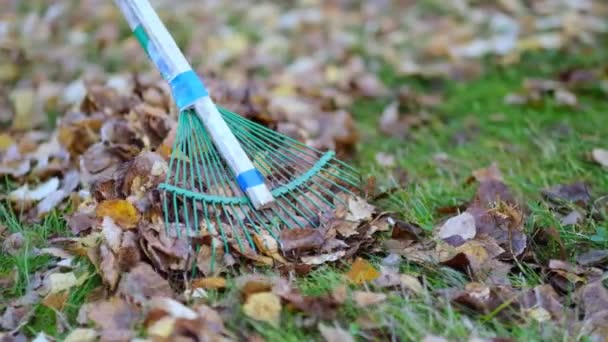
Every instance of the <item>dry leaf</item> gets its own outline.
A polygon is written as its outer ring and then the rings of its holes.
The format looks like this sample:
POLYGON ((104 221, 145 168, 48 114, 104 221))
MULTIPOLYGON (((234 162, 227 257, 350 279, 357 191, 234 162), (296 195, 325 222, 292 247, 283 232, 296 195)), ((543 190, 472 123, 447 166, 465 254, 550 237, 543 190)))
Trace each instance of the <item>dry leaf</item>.
POLYGON ((475 218, 474 216, 467 212, 465 212, 449 219, 439 228, 438 236, 442 239, 449 239, 458 238, 458 241, 461 242, 474 238, 476 233, 475 218))
POLYGON ((104 331, 118 331, 131 330, 137 318, 138 314, 134 307, 119 297, 113 297, 107 300, 95 303, 89 307, 88 318, 91 320, 104 331))
POLYGON ((332 327, 322 324, 324 323, 319 323, 318 328, 321 334, 326 342, 355 342, 354 338, 345 330, 339 327, 332 327))
POLYGON ((336 252, 327 254, 323 254, 312 256, 305 256, 301 257, 302 262, 306 264, 313 265, 319 265, 327 262, 339 260, 341 258, 346 254, 346 251, 342 250, 336 252))
POLYGON ((86 281, 88 274, 84 273, 78 277, 72 272, 68 272, 66 273, 53 273, 48 276, 48 282, 47 287, 49 291, 49 294, 55 294, 63 291, 68 290, 73 287, 82 285, 86 281))
POLYGON ((367 307, 371 305, 379 304, 387 299, 387 295, 383 293, 376 293, 364 291, 353 291, 353 298, 356 304, 361 307, 367 307))
POLYGON ((64 342, 93 342, 97 340, 98 335, 95 330, 91 329, 81 328, 77 328, 73 330, 65 337, 64 342))
POLYGON ((346 275, 350 282, 358 285, 372 281, 379 277, 380 273, 367 261, 361 258, 357 258, 354 262, 350 270, 346 275))
POLYGON ((489 167, 480 169, 473 171, 473 175, 475 179, 479 182, 494 181, 498 181, 503 182, 504 180, 502 174, 499 169, 497 163, 492 163, 489 167))
POLYGON ((157 296, 171 297, 173 292, 168 281, 155 272, 150 265, 141 262, 134 267, 133 267, 129 273, 122 275, 118 288, 118 292, 138 303, 143 303, 148 299, 157 296))
POLYGON ((600 148, 596 148, 592 150, 592 156, 594 161, 605 168, 608 168, 608 150, 600 148))
POLYGON ((194 279, 192 282, 192 287, 195 288, 212 289, 216 289, 225 288, 226 286, 226 279, 221 277, 212 277, 208 278, 202 278, 194 279))
POLYGON ((28 185, 26 184, 19 188, 13 191, 9 194, 9 198, 13 201, 18 202, 22 202, 39 201, 43 199, 48 196, 59 188, 59 182, 58 178, 54 177, 39 185, 35 188, 30 190, 28 185))
POLYGON ((352 198, 352 197, 348 199, 348 207, 349 211, 345 218, 347 220, 356 222, 370 219, 375 209, 375 207, 367 202, 364 198, 352 198))
POLYGON ((117 200, 107 200, 97 205, 96 212, 97 217, 110 216, 117 224, 123 228, 128 229, 136 227, 139 221, 139 216, 135 207, 129 201, 116 199, 117 200))
POLYGON ((255 320, 266 322, 276 327, 279 326, 281 310, 281 303, 279 298, 271 292, 258 292, 260 293, 255 293, 249 296, 243 306, 244 314, 255 320))

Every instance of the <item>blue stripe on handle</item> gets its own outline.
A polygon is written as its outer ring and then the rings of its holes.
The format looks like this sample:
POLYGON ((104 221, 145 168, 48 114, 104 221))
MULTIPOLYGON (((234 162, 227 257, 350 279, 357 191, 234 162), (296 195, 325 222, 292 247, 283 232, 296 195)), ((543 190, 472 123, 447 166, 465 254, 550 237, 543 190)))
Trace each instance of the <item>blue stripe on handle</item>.
POLYGON ((193 70, 189 70, 178 75, 169 82, 172 89, 173 96, 179 110, 182 111, 194 103, 194 102, 203 97, 208 96, 208 92, 202 81, 193 70))
POLYGON ((245 192, 248 188, 259 185, 264 183, 264 179, 261 173, 257 169, 253 168, 253 169, 248 170, 241 173, 237 176, 237 182, 242 191, 245 192))

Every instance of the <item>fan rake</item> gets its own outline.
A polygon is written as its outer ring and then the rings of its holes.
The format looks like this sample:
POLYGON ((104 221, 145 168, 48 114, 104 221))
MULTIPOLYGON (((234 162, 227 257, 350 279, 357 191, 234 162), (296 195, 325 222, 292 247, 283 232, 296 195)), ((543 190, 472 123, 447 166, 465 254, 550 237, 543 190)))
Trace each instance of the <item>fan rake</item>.
POLYGON ((220 113, 256 167, 261 172, 270 188, 275 201, 267 208, 256 210, 232 175, 228 166, 221 158, 201 120, 189 111, 180 112, 177 137, 171 154, 166 181, 160 185, 166 226, 176 228, 175 232, 186 231, 188 235, 197 236, 205 229, 212 235, 221 237, 227 249, 229 239, 233 239, 242 250, 244 240, 252 248, 256 248, 250 231, 260 234, 262 229, 278 240, 279 229, 318 227, 323 215, 335 209, 337 205, 348 206, 341 194, 353 195, 360 182, 360 177, 354 168, 336 158, 333 151, 322 152, 298 141, 245 118, 219 106, 220 113))

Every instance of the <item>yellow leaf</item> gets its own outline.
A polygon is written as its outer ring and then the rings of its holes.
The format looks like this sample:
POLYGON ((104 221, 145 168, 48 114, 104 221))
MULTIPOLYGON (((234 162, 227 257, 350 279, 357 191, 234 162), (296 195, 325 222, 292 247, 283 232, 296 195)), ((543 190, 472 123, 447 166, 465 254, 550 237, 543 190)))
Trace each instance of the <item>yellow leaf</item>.
POLYGON ((65 339, 64 342, 93 342, 95 341, 97 337, 97 333, 92 329, 76 328, 78 329, 74 329, 65 339))
POLYGON ((262 292, 250 295, 243 306, 243 312, 249 317, 255 320, 266 322, 276 327, 278 327, 280 321, 281 305, 280 298, 271 292, 262 292))
POLYGON ((96 209, 96 216, 99 217, 109 216, 113 219, 115 223, 122 227, 127 229, 134 228, 137 224, 139 220, 138 214, 136 209, 129 201, 118 199, 113 200, 107 200, 99 204, 96 209))
POLYGON ((206 278, 201 278, 193 280, 192 285, 193 288, 214 289, 225 288, 226 286, 226 279, 222 277, 210 277, 206 278))
POLYGON ((355 284, 362 284, 373 280, 379 277, 380 273, 367 261, 361 258, 357 258, 353 264, 352 268, 346 275, 351 282, 355 284))
POLYGON ((9 135, 5 133, 1 133, 3 134, 0 134, 0 151, 4 151, 5 150, 9 147, 13 145, 15 143, 12 137, 9 135))
POLYGON ((13 117, 12 128, 16 130, 25 130, 30 129, 37 123, 34 117, 35 103, 36 94, 33 89, 29 88, 25 89, 17 89, 12 92, 10 97, 13 103, 15 116, 13 117))
POLYGON ((46 307, 55 309, 61 311, 66 301, 68 296, 68 292, 66 291, 60 291, 62 292, 54 293, 50 293, 44 298, 42 302, 46 307))
POLYGON ((50 294, 58 293, 68 289, 72 287, 81 285, 87 278, 88 274, 83 274, 78 279, 73 272, 69 272, 65 273, 53 273, 48 277, 50 294))
POLYGON ((17 79, 19 75, 19 69, 17 65, 13 63, 3 63, 1 64, 0 65, 0 81, 11 81, 17 79))
POLYGON ((169 316, 167 316, 162 318, 155 322, 147 328, 147 332, 150 336, 163 338, 165 339, 169 337, 173 333, 176 321, 176 318, 169 316))
POLYGON ((282 263, 286 263, 286 260, 279 254, 278 249, 278 244, 275 238, 274 238, 267 232, 263 231, 261 234, 256 234, 253 236, 254 242, 260 250, 262 254, 272 257, 275 260, 282 263))

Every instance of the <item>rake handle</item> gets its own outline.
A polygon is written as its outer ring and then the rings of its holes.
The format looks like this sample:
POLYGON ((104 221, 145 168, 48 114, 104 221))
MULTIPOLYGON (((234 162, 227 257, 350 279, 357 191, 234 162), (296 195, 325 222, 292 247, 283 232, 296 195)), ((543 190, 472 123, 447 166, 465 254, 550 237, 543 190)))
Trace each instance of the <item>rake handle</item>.
POLYGON ((175 102, 180 111, 193 108, 197 115, 202 121, 209 133, 214 144, 234 174, 241 189, 248 197, 255 208, 260 209, 268 206, 274 199, 265 183, 262 175, 255 167, 224 120, 210 97, 206 88, 202 81, 194 71, 148 0, 115 0, 134 34, 164 79, 170 84, 175 102))

